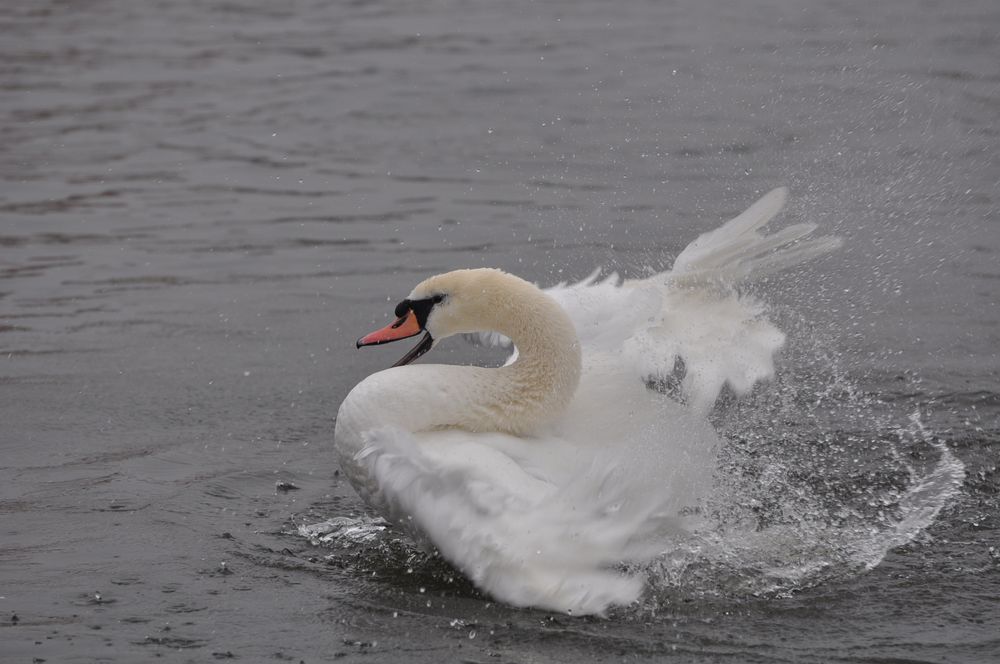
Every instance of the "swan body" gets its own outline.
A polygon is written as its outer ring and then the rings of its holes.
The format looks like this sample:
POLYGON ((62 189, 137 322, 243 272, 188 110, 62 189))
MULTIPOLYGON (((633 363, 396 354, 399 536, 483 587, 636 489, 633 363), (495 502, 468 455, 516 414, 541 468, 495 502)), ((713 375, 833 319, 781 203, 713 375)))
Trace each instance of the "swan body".
POLYGON ((513 344, 514 353, 503 368, 404 364, 372 374, 351 390, 338 411, 334 440, 341 467, 364 501, 424 544, 435 548, 482 590, 509 604, 594 615, 637 600, 644 584, 641 576, 620 571, 621 564, 645 562, 687 534, 692 509, 710 487, 718 436, 704 417, 725 385, 739 395, 774 374, 773 356, 785 337, 765 316, 763 302, 736 293, 734 284, 793 265, 839 246, 837 237, 805 239, 815 227, 803 223, 766 236, 756 232, 783 206, 785 190, 775 190, 723 227, 699 237, 678 256, 672 270, 643 280, 624 281, 615 276, 543 289, 496 269, 457 270, 421 281, 397 308, 398 321, 359 340, 359 347, 426 333, 423 341, 400 362, 408 362, 448 335, 475 334, 488 343, 513 344), (674 398, 648 388, 651 379, 674 376, 679 365, 685 369, 674 398))

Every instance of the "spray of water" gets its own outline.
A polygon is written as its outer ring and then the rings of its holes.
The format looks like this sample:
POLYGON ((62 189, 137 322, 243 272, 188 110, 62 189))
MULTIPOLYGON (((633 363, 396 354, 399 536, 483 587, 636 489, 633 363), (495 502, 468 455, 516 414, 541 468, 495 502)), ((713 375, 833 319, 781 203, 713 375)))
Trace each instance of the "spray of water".
POLYGON ((719 453, 715 490, 701 508, 703 520, 694 537, 658 558, 648 568, 652 598, 662 601, 677 595, 756 596, 782 595, 865 572, 878 565, 890 550, 911 542, 927 529, 960 491, 965 469, 944 443, 924 427, 919 410, 900 417, 898 406, 860 389, 843 370, 827 339, 814 331, 790 347, 784 372, 743 400, 723 399, 713 416, 727 443, 719 453))

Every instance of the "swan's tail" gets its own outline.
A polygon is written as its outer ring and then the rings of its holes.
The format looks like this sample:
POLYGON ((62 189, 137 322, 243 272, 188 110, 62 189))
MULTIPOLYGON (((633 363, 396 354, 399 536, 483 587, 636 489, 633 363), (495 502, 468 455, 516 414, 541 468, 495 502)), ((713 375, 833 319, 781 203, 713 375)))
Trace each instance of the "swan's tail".
POLYGON ((787 198, 787 188, 781 187, 769 192, 741 214, 715 230, 702 234, 685 248, 675 260, 673 267, 667 275, 672 282, 685 285, 706 282, 732 283, 761 278, 796 265, 829 252, 841 246, 842 240, 838 236, 807 237, 817 228, 816 224, 806 223, 789 226, 769 235, 759 232, 783 207, 787 198))

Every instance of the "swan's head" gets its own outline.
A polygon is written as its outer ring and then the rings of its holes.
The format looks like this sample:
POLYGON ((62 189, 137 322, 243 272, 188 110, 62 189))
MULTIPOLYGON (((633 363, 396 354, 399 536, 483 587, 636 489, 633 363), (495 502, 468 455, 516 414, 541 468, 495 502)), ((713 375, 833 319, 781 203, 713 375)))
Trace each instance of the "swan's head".
POLYGON ((458 270, 431 277, 417 285, 406 299, 402 300, 395 308, 396 320, 386 327, 366 335, 357 341, 357 347, 387 343, 425 333, 419 343, 393 366, 408 364, 430 350, 437 341, 456 334, 489 331, 499 332, 510 336, 511 323, 521 316, 531 316, 538 308, 531 305, 542 294, 535 286, 519 278, 496 269, 481 268, 458 270))

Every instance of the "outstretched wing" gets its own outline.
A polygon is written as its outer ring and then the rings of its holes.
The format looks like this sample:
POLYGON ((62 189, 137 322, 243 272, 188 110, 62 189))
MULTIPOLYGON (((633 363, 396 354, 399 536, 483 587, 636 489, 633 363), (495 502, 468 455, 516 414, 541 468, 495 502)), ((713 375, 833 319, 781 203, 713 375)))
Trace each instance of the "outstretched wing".
MULTIPOLYGON (((694 240, 678 256, 670 270, 639 280, 623 280, 615 273, 601 279, 599 270, 578 283, 557 285, 546 290, 569 314, 586 353, 616 353, 643 380, 679 382, 681 398, 702 412, 711 408, 725 385, 740 395, 774 374, 773 354, 784 344, 784 334, 767 319, 764 301, 738 293, 736 286, 794 266, 840 247, 841 239, 830 235, 811 239, 815 224, 796 224, 766 235, 761 229, 782 209, 788 190, 781 188, 769 192, 739 216, 694 240)), ((485 343, 510 343, 498 335, 479 335, 485 343)))
POLYGON ((767 236, 759 232, 782 208, 787 198, 787 189, 782 187, 770 191, 745 211, 719 228, 701 235, 688 245, 677 257, 671 270, 663 274, 679 285, 713 281, 734 284, 738 282, 756 280, 827 253, 841 246, 842 239, 833 235, 806 239, 818 226, 808 223, 789 226, 767 236))

